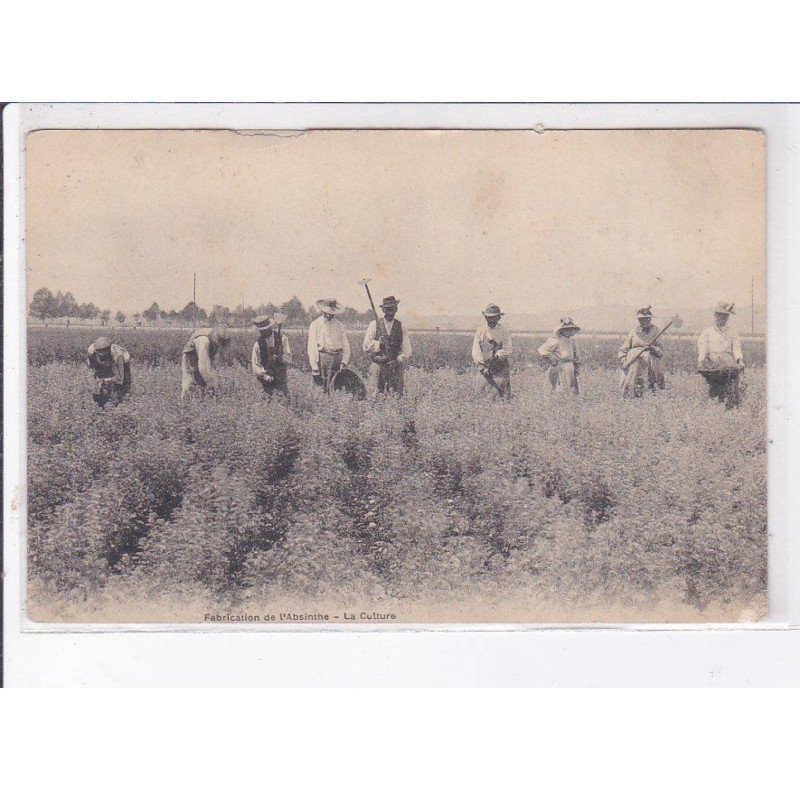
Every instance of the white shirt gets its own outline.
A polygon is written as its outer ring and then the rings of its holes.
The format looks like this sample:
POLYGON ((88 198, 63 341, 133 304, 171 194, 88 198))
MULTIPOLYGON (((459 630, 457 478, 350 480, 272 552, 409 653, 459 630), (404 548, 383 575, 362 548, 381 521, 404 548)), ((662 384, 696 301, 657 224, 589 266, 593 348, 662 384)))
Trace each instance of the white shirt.
POLYGON ((715 324, 703 330, 698 341, 698 350, 699 362, 705 362, 709 356, 713 360, 718 356, 726 354, 732 356, 736 361, 743 360, 741 344, 738 333, 728 325, 720 329, 715 324))
MULTIPOLYGON (((376 336, 377 324, 374 319, 369 325, 366 332, 363 343, 363 352, 376 353, 380 351, 380 340, 376 336)), ((412 353, 412 348, 409 336, 404 329, 403 334, 401 348, 401 355, 405 361, 410 360, 412 353)), ((391 334, 395 320, 393 318, 391 322, 383 318, 388 334, 391 334)))
POLYGON ((501 357, 508 357, 512 352, 511 336, 499 322, 494 328, 490 328, 486 323, 476 330, 472 348, 472 358, 475 364, 481 366, 494 355, 501 357))
POLYGON ((313 321, 309 327, 308 342, 308 356, 311 367, 315 371, 319 369, 319 350, 342 351, 342 363, 345 365, 349 364, 351 356, 351 349, 345 328, 341 322, 334 318, 329 320, 323 315, 313 321))
POLYGON ((555 356, 559 362, 577 362, 577 350, 574 342, 571 337, 559 335, 554 335, 546 340, 543 345, 538 348, 538 354, 543 357, 549 359, 550 356, 555 356))
MULTIPOLYGON (((192 342, 197 358, 197 369, 203 379, 207 384, 208 388, 213 389, 217 387, 217 382, 216 375, 213 368, 213 361, 211 353, 211 339, 209 334, 202 334, 193 339, 192 342)), ((184 352, 184 358, 190 357, 191 353, 184 352)))

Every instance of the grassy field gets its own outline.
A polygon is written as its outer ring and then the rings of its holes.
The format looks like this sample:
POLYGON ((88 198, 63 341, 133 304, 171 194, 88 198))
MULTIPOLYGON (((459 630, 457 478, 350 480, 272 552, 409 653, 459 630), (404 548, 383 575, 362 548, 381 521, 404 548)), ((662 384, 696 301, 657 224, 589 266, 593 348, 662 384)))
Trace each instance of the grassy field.
MULTIPOLYGON (((398 619, 487 621, 724 620, 761 613, 766 589, 766 424, 763 344, 747 342, 747 392, 743 408, 730 412, 707 401, 703 381, 693 372, 693 341, 674 340, 667 349, 668 392, 639 400, 620 400, 613 356, 617 344, 597 338, 579 342, 585 363, 580 397, 559 400, 545 391, 542 369, 528 365, 541 339, 517 337, 513 403, 493 402, 478 392, 475 374, 466 371, 470 339, 456 335, 417 335, 405 398, 362 402, 320 396, 304 372, 291 370, 291 404, 266 401, 243 365, 252 337, 239 335, 221 372, 222 394, 206 402, 180 405, 177 360, 185 333, 128 331, 119 336, 134 356, 134 394, 117 408, 96 409, 84 383, 86 331, 29 331, 28 435, 28 519, 29 611, 36 620, 202 620, 204 612, 367 608, 397 612, 398 619)), ((292 345, 304 361, 302 335, 292 334, 292 345)))

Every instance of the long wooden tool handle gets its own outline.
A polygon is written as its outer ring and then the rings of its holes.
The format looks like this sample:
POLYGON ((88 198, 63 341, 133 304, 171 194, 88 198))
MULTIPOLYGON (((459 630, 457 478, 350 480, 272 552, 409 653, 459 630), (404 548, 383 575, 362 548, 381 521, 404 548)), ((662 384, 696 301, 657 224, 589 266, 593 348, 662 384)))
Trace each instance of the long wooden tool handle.
POLYGON ((673 323, 673 320, 670 321, 649 343, 633 358, 628 366, 629 369, 638 358, 644 353, 646 349, 652 346, 668 329, 673 323))
POLYGON ((367 283, 364 284, 373 313, 375 317, 376 323, 379 319, 379 317, 375 306, 367 283))
POLYGON ((670 321, 653 339, 647 346, 652 346, 673 324, 674 320, 670 320, 670 321))

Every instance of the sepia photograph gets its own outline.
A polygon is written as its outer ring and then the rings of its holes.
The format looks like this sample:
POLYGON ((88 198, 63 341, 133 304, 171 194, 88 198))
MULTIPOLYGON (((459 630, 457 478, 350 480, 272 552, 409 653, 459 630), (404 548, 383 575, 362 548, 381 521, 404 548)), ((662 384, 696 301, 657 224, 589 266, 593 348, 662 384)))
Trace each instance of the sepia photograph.
POLYGON ((437 130, 36 130, 25 139, 25 218, 27 397, 26 615, 37 623, 177 623, 289 625, 756 622, 767 617, 766 138, 758 129, 437 130))

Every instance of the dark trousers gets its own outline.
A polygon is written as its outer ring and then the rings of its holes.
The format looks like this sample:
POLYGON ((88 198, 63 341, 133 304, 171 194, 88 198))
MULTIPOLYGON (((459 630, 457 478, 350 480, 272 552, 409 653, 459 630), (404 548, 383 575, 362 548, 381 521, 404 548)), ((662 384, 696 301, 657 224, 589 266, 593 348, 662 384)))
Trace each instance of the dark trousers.
POLYGON ((111 402, 115 403, 116 402, 113 398, 113 391, 104 389, 100 391, 93 394, 93 400, 99 407, 103 408, 107 403, 111 402))
POLYGON ((262 375, 257 377, 264 391, 265 395, 270 396, 277 392, 282 394, 287 397, 289 396, 288 385, 288 372, 285 365, 276 365, 270 368, 269 375, 274 379, 270 381, 265 379, 267 376, 262 375))
POLYGON ((404 391, 404 365, 395 361, 390 361, 384 364, 371 363, 370 368, 370 387, 372 396, 383 393, 392 392, 398 396, 402 396, 404 391))
POLYGON ((500 398, 507 399, 511 399, 510 365, 508 359, 494 357, 486 366, 486 371, 483 376, 487 384, 496 391, 500 398))
POLYGON ((736 373, 731 375, 725 374, 721 375, 705 376, 708 384, 709 394, 709 398, 725 404, 727 409, 739 407, 741 400, 741 391, 740 374, 736 373))
POLYGON ((129 363, 125 363, 123 370, 123 382, 121 388, 121 395, 126 395, 130 392, 132 384, 131 372, 131 368, 129 363))

